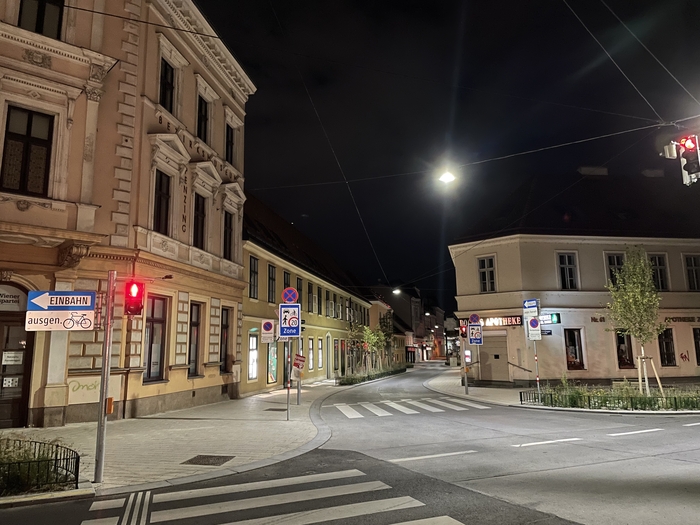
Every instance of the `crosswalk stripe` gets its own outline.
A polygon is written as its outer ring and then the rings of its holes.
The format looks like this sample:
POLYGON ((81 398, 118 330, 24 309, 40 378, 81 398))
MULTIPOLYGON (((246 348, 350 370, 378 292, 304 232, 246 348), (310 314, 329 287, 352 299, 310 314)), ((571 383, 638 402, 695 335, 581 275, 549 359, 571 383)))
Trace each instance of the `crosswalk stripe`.
POLYGON ((463 525, 462 523, 448 516, 439 516, 441 517, 436 517, 397 523, 392 525, 463 525))
POLYGON ((397 403, 389 401, 384 401, 384 404, 401 412, 405 414, 418 414, 419 412, 400 405, 397 403))
POLYGON ((353 418, 362 418, 365 417, 354 409, 346 405, 344 405, 338 404, 340 405, 335 405, 345 416, 352 419, 353 418))
POLYGON ((481 410, 489 409, 492 407, 485 406, 475 403, 456 398, 446 397, 442 399, 446 399, 452 402, 457 403, 481 410))
POLYGON ((364 476, 364 473, 356 469, 308 475, 277 479, 222 486, 165 493, 154 495, 153 500, 153 504, 196 498, 212 496, 257 490, 283 487, 302 484, 364 476))
POLYGON ((147 491, 145 495, 143 509, 142 517, 141 518, 140 525, 146 525, 146 521, 148 514, 148 510, 151 491, 147 491))
POLYGON ((464 411, 469 410, 466 408, 449 403, 439 400, 431 398, 427 398, 423 400, 431 403, 457 411, 464 411))
POLYGON ((119 521, 119 516, 115 517, 84 520, 81 523, 81 525, 117 525, 119 521))
POLYGON ((107 500, 93 502, 89 510, 90 511, 96 511, 109 509, 120 508, 125 504, 126 498, 119 499, 107 500))
POLYGON ((359 404, 374 414, 381 417, 384 416, 391 416, 392 414, 384 409, 380 408, 375 405, 371 403, 363 403, 365 402, 359 404))
MULTIPOLYGON (((345 519, 360 516, 424 506, 422 502, 408 496, 389 499, 364 502, 294 513, 283 515, 271 516, 229 523, 224 525, 268 525, 272 522, 276 525, 307 525, 334 520, 345 519)), ((447 521, 444 525, 451 525, 447 521)))
MULTIPOLYGON (((134 510, 134 511, 131 518, 131 525, 137 525, 137 523, 141 502, 143 495, 142 491, 137 494, 134 510)), ((127 518, 125 518, 122 523, 125 523, 126 519, 127 518)))
POLYGON ((149 523, 157 523, 165 521, 199 517, 275 505, 280 505, 298 502, 381 490, 392 488, 381 481, 368 482, 295 492, 230 501, 152 512, 149 523))
POLYGON ((444 410, 433 407, 420 402, 421 401, 407 401, 407 403, 422 409, 427 410, 431 412, 444 412, 444 410))

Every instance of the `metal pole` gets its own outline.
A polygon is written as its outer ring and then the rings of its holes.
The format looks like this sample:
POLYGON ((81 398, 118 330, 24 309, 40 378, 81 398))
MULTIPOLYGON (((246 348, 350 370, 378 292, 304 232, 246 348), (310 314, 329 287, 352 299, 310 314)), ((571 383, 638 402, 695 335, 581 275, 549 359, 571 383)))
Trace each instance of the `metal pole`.
MULTIPOLYGON (((299 369, 297 383, 297 405, 301 405, 301 369, 299 369)), ((298 349, 299 347, 299 341, 298 344, 298 349)))
POLYGON ((534 354, 536 370, 536 382, 538 394, 538 402, 541 403, 541 397, 540 382, 539 371, 538 358, 536 341, 533 341, 534 345, 534 354))
POLYGON ((290 400, 291 378, 291 349, 288 345, 286 354, 287 358, 287 374, 288 378, 287 385, 287 407, 286 420, 289 421, 290 419, 290 400))
POLYGON ((94 483, 101 483, 103 480, 105 451, 106 429, 107 418, 106 409, 106 402, 108 395, 108 387, 110 371, 112 339, 113 313, 114 296, 116 286, 117 272, 112 270, 108 272, 108 286, 106 298, 105 332, 102 353, 103 357, 101 375, 101 382, 96 442, 95 464, 94 483))

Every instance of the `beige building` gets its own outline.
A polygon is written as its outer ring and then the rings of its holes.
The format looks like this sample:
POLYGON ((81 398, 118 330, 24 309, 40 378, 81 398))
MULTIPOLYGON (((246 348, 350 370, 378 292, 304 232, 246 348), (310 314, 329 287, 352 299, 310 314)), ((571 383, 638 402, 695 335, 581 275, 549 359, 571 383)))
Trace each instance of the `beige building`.
POLYGON ((215 32, 191 0, 0 0, 0 159, 0 331, 4 334, 2 351, 10 365, 1 368, 0 426, 48 426, 96 419, 104 330, 24 332, 24 314, 28 290, 105 290, 108 269, 119 272, 109 393, 116 403, 114 417, 131 417, 219 400, 237 393, 240 371, 243 274, 241 233, 243 202, 243 128, 245 102, 256 89, 220 39, 206 36, 215 32), (130 318, 123 315, 124 279, 133 278, 146 282, 144 314, 130 318))

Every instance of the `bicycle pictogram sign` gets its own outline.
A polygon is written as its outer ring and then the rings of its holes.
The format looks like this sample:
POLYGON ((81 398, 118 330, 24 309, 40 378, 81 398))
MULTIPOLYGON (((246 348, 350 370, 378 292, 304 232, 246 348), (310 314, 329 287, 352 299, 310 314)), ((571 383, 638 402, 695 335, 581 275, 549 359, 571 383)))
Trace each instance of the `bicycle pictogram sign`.
POLYGON ((281 304, 279 307, 279 337, 299 337, 301 333, 300 328, 300 316, 301 310, 299 304, 281 304))

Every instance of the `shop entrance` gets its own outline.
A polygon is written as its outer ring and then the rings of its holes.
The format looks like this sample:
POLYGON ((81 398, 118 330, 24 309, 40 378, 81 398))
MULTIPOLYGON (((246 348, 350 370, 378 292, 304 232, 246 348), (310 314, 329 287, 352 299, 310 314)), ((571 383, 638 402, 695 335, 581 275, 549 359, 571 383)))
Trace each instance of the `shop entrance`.
POLYGON ((481 380, 485 381, 510 382, 507 348, 507 336, 488 336, 485 333, 484 343, 479 350, 479 358, 481 369, 481 380))

